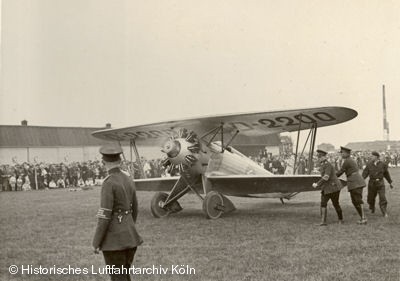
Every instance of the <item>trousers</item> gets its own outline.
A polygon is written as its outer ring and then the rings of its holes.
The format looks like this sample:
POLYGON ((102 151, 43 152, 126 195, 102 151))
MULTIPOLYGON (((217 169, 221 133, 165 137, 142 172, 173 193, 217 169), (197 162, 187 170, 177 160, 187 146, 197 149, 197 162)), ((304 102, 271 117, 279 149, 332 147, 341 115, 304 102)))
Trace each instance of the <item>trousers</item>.
POLYGON ((112 266, 113 265, 117 268, 121 269, 121 274, 110 274, 111 280, 114 281, 130 281, 131 279, 129 274, 124 274, 124 272, 122 272, 122 269, 129 271, 129 267, 130 268, 134 258, 137 249, 136 247, 134 248, 129 249, 114 251, 103 251, 103 254, 106 265, 112 266))
POLYGON ((375 209, 375 201, 378 194, 379 198, 379 205, 382 211, 382 212, 386 212, 387 206, 387 201, 385 193, 385 185, 382 183, 384 182, 369 181, 368 187, 368 191, 367 200, 370 209, 375 209))
POLYGON ((321 207, 326 209, 328 201, 331 200, 334 207, 337 213, 339 220, 341 220, 343 219, 343 215, 342 210, 339 204, 339 203, 340 189, 339 191, 328 194, 323 194, 325 193, 321 192, 321 207))
POLYGON ((363 204, 362 196, 363 190, 362 186, 361 188, 359 188, 351 190, 350 191, 351 200, 354 206, 356 207, 362 204, 363 204))

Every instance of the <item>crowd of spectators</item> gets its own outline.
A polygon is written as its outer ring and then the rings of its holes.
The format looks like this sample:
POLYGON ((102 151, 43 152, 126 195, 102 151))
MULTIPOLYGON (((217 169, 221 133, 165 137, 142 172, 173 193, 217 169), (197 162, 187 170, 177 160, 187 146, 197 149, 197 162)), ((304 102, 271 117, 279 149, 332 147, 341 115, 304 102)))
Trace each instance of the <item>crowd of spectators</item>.
POLYGON ((80 163, 76 162, 70 163, 59 163, 55 164, 43 163, 27 163, 8 165, 0 165, 0 180, 1 190, 6 191, 15 191, 37 189, 60 188, 86 186, 96 184, 100 179, 104 179, 107 173, 100 161, 90 161, 80 163))
MULTIPOLYGON (((12 165, 0 165, 0 191, 40 190, 58 188, 70 188, 100 185, 107 175, 107 172, 102 161, 92 161, 65 163, 24 163, 20 164, 16 163, 12 165)), ((146 178, 163 177, 177 175, 176 168, 169 173, 161 166, 161 159, 145 160, 143 157, 142 162, 143 168, 146 178)), ((138 164, 126 161, 122 161, 122 169, 126 171, 133 170, 134 178, 141 178, 140 170, 138 164)))
MULTIPOLYGON (((317 160, 316 155, 314 155, 311 165, 311 172, 309 172, 310 167, 309 162, 309 155, 307 154, 301 155, 296 159, 294 154, 289 154, 277 156, 274 156, 266 151, 261 151, 257 157, 249 157, 267 170, 275 174, 293 174, 294 165, 295 159, 296 161, 296 174, 314 174, 318 173, 317 160)), ((381 156, 381 160, 385 162, 390 167, 400 167, 400 152, 394 151, 386 151, 380 152, 381 156)), ((360 169, 363 169, 370 160, 371 156, 371 151, 356 151, 352 152, 351 156, 357 163, 360 169)), ((332 163, 336 170, 339 170, 343 161, 339 152, 328 153, 328 160, 332 163)))
MULTIPOLYGON (((380 152, 381 158, 381 160, 385 162, 389 167, 400 167, 400 152, 386 151, 384 152, 380 152)), ((358 165, 359 169, 363 169, 370 160, 371 158, 371 152, 373 151, 354 151, 356 152, 352 152, 351 157, 355 160, 358 165)), ((339 152, 336 153, 328 154, 329 158, 327 159, 334 165, 336 169, 340 169, 342 162, 342 160, 339 152)))
MULTIPOLYGON (((107 175, 107 171, 101 161, 87 161, 85 162, 61 163, 54 164, 44 163, 26 163, 10 165, 0 165, 0 191, 14 191, 59 188, 80 187, 96 185, 100 185, 107 175)), ((258 156, 250 158, 264 168, 274 174, 293 174, 295 158, 294 154, 286 155, 274 156, 266 151, 261 151, 258 156)), ((179 175, 178 171, 174 169, 168 172, 161 164, 161 159, 147 160, 143 158, 141 161, 146 178, 166 177, 179 175)), ((299 156, 296 160, 296 174, 310 174, 318 173, 315 155, 311 164, 311 173, 309 170, 309 156, 307 154, 299 156)), ((381 152, 381 159, 387 163, 390 167, 400 167, 400 152, 381 152)), ((352 152, 352 156, 358 164, 361 170, 369 160, 371 155, 370 151, 352 152)), ((134 178, 141 178, 141 173, 138 164, 122 161, 122 169, 126 171, 133 168, 134 178)), ((328 159, 338 171, 342 163, 340 152, 328 153, 328 159)))
MULTIPOLYGON (((308 174, 309 166, 309 159, 308 155, 301 155, 296 159, 294 154, 279 155, 273 155, 265 151, 261 151, 258 156, 254 157, 249 157, 254 161, 262 167, 270 172, 274 174, 293 174, 294 166, 294 162, 296 161, 296 174, 308 174)), ((311 164, 311 171, 313 172, 315 166, 313 161, 311 164)))

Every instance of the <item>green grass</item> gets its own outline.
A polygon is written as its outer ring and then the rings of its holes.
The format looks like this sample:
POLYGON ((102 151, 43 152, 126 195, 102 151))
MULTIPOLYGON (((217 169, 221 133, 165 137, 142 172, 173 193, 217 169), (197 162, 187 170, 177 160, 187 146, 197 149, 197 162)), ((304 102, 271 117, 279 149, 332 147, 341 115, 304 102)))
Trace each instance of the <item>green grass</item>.
MULTIPOLYGON (((343 280, 400 280, 400 205, 400 169, 392 169, 391 173, 397 186, 394 190, 387 189, 390 218, 383 219, 378 211, 375 215, 368 214, 368 225, 360 226, 356 224, 358 217, 351 203, 349 193, 343 189, 340 201, 344 212, 345 224, 340 226, 336 224, 337 218, 331 203, 328 205, 328 227, 315 226, 319 221, 319 192, 302 193, 284 205, 276 199, 231 198, 238 210, 217 220, 207 220, 197 197, 192 194, 184 196, 180 201, 184 211, 164 219, 153 219, 149 207, 153 192, 138 192, 140 210, 137 227, 146 242, 138 249, 134 263, 136 267, 182 264, 195 268, 197 274, 192 276, 164 275, 135 276, 135 280, 343 280)), ((96 223, 95 215, 98 207, 100 187, 90 191, 72 192, 57 190, 22 192, 0 192, 1 253, 0 262, 0 280, 108 280, 108 276, 78 275, 73 276, 47 275, 9 275, 8 268, 11 264, 51 267, 55 265, 59 267, 104 267, 102 255, 92 255, 91 242, 96 223)))

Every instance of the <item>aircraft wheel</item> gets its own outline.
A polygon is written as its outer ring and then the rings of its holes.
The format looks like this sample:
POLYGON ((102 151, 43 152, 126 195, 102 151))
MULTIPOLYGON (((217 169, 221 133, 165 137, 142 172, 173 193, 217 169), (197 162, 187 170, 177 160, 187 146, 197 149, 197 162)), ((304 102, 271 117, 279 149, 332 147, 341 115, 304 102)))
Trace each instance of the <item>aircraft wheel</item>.
POLYGON ((218 192, 212 191, 205 196, 203 203, 203 210, 209 219, 216 219, 220 217, 223 212, 223 197, 218 192))
POLYGON ((169 211, 165 208, 162 207, 168 196, 168 194, 163 192, 157 192, 153 197, 151 201, 151 210, 152 214, 154 217, 159 218, 167 216, 169 213, 169 211))

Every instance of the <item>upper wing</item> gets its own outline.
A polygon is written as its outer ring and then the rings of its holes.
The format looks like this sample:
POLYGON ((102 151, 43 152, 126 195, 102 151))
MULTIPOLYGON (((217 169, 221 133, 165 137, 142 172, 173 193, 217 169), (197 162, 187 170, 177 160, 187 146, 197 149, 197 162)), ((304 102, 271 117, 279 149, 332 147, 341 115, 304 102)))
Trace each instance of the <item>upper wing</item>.
POLYGON ((176 121, 172 121, 141 125, 117 129, 110 129, 98 131, 92 133, 95 137, 107 140, 124 141, 135 140, 136 144, 143 145, 156 145, 161 143, 165 139, 174 133, 174 129, 184 128, 196 132, 199 136, 215 128, 223 123, 225 133, 232 133, 239 130, 241 135, 250 136, 258 136, 283 132, 288 132, 306 129, 310 128, 312 124, 316 123, 318 127, 330 126, 350 120, 357 116, 357 112, 353 109, 342 107, 322 107, 315 108, 268 112, 240 114, 206 117, 176 121))

